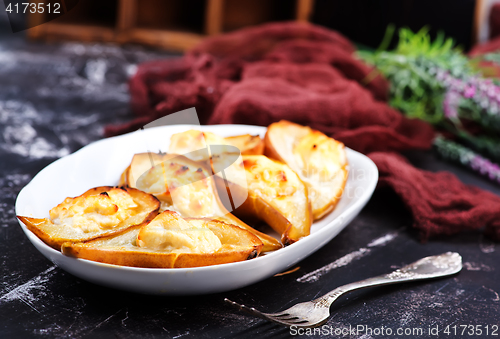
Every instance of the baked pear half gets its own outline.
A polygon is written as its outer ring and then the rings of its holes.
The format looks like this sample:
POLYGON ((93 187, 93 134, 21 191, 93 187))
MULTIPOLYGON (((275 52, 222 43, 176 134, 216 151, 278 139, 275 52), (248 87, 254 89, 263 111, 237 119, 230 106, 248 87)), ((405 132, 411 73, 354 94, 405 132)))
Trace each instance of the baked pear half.
MULTIPOLYGON (((169 150, 170 153, 181 154, 192 160, 201 162, 207 166, 215 175, 244 188, 241 192, 246 192, 246 177, 245 170, 236 164, 241 164, 242 161, 241 154, 262 154, 263 150, 263 141, 259 136, 245 135, 241 135, 233 137, 223 138, 213 133, 194 130, 189 130, 172 135, 169 150)), ((219 194, 226 208, 232 211, 241 205, 246 200, 247 196, 231 192, 229 187, 223 190, 219 190, 219 194)))
MULTIPOLYGON (((250 232, 258 237, 264 244, 263 251, 272 251, 282 247, 278 240, 251 227, 232 214, 227 210, 218 193, 215 184, 214 177, 209 169, 205 167, 203 162, 198 162, 191 160, 184 156, 175 154, 156 154, 143 153, 134 155, 131 164, 127 170, 125 183, 139 189, 154 195, 161 201, 160 211, 169 210, 177 211, 185 218, 207 218, 220 220, 226 223, 235 225, 250 232)), ((225 200, 230 199, 226 195, 225 200)))
POLYGON ((254 258, 260 254, 263 245, 261 241, 253 234, 236 226, 213 220, 201 219, 184 219, 176 212, 167 210, 158 215, 155 219, 146 225, 132 227, 116 235, 101 237, 97 239, 81 243, 75 243, 67 242, 62 245, 62 251, 64 255, 117 265, 150 268, 182 268, 208 266, 241 261, 254 258))
MULTIPOLYGON (((201 162, 211 169, 213 174, 230 182, 236 183, 241 187, 246 188, 246 175, 244 169, 236 164, 242 163, 241 155, 245 153, 249 154, 258 153, 262 154, 263 148, 263 142, 260 136, 243 135, 227 138, 223 138, 213 133, 194 130, 190 130, 172 135, 169 150, 170 153, 181 154, 192 160, 201 162)), ((233 194, 227 186, 225 190, 219 190, 219 193, 226 208, 232 211, 243 203, 247 199, 247 195, 233 194)), ((241 191, 246 192, 246 189, 241 191)))
POLYGON ((261 155, 264 151, 264 143, 261 137, 257 135, 252 135, 248 134, 229 137, 224 138, 213 133, 209 132, 204 132, 196 130, 190 130, 172 135, 168 153, 181 154, 195 161, 208 161, 213 154, 232 153, 239 153, 242 155, 261 155))
POLYGON ((262 138, 258 135, 253 135, 247 134, 245 135, 241 135, 223 138, 230 144, 238 148, 242 155, 262 155, 264 152, 264 143, 262 138))
POLYGON ((124 171, 121 175, 119 182, 119 186, 126 186, 136 188, 136 183, 137 179, 152 167, 162 162, 167 159, 171 158, 171 156, 164 153, 157 153, 149 152, 147 153, 140 153, 133 156, 130 164, 124 171))
POLYGON ((314 220, 322 218, 333 210, 342 196, 348 175, 348 164, 344 144, 331 138, 316 130, 283 120, 270 125, 264 138, 265 146, 265 155, 285 163, 300 176, 301 180, 307 185, 314 220))
POLYGON ((310 234, 310 229, 312 222, 311 208, 308 199, 307 187, 289 166, 262 155, 245 155, 240 165, 246 170, 247 188, 242 187, 235 183, 218 178, 219 191, 229 187, 233 195, 242 194, 248 194, 248 197, 242 205, 236 209, 235 214, 242 217, 256 218, 264 221, 281 235, 281 242, 285 245, 289 245, 310 234))
POLYGON ((210 132, 204 132, 197 130, 190 130, 174 134, 171 137, 168 153, 183 155, 194 161, 209 161, 213 153, 219 154, 226 153, 238 153, 239 151, 224 138, 210 132))
POLYGON ((78 197, 65 199, 62 203, 51 209, 49 213, 50 218, 36 218, 21 216, 17 216, 27 227, 31 231, 49 246, 59 250, 64 242, 79 242, 117 233, 135 225, 139 225, 149 222, 158 214, 160 203, 154 196, 134 188, 103 186, 90 189, 78 197))

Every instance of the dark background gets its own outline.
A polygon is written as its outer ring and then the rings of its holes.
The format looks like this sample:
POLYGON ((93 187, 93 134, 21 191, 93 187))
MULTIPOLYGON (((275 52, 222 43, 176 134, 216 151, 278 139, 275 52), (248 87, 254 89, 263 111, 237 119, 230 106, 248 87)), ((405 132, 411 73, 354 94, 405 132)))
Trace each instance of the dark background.
POLYGON ((391 23, 399 27, 410 27, 414 32, 425 26, 430 26, 432 36, 441 30, 451 37, 467 51, 471 46, 473 21, 475 5, 475 0, 352 0, 346 1, 316 0, 315 7, 311 21, 339 31, 354 41, 375 48, 379 45, 384 35, 387 25, 391 23))
MULTIPOLYGON (((380 44, 388 24, 394 24, 398 27, 408 27, 416 31, 427 25, 431 30, 431 35, 435 35, 439 31, 445 32, 447 36, 453 37, 464 50, 470 49, 473 39, 472 32, 475 4, 475 0, 351 0, 347 1, 335 0, 315 0, 315 5, 311 18, 311 22, 337 30, 355 42, 374 48, 380 44)), ((84 9, 81 15, 91 16, 96 23, 116 22, 115 11, 112 7, 116 6, 116 1, 107 0, 103 1, 83 0, 81 4, 76 5, 84 9)), ((178 22, 195 31, 201 30, 200 24, 203 19, 203 3, 198 0, 187 0, 180 3, 186 9, 179 12, 186 14, 178 22)), ((284 5, 283 1, 287 2, 290 0, 272 0, 272 12, 271 17, 277 20, 290 20, 294 15, 291 11, 293 7, 284 5)), ((23 15, 11 15, 17 28, 23 26, 23 15)), ((70 12, 59 20, 78 22, 79 18, 70 12)), ((5 13, 0 13, 0 21, 6 20, 5 13)), ((3 4, 0 4, 0 12, 3 12, 3 4)), ((9 30, 5 25, 0 30, 9 30)), ((69 4, 73 5, 74 1, 69 4)))

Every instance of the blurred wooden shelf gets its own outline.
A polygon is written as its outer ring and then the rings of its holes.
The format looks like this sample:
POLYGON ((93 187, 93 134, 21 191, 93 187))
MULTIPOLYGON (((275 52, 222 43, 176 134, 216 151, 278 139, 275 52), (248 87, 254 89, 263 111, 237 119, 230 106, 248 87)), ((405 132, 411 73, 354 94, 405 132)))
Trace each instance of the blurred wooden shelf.
MULTIPOLYGON (((271 21, 283 21, 287 20, 308 21, 312 11, 314 0, 139 0, 81 0, 71 11, 48 22, 27 30, 28 38, 48 41, 59 40, 95 41, 125 43, 139 43, 167 49, 185 51, 195 46, 205 37, 271 21)), ((49 14, 29 14, 30 23, 41 23, 51 18, 49 14)), ((44 2, 56 2, 50 0, 44 2)))
POLYGON ((88 42, 95 41, 111 42, 115 40, 115 33, 114 29, 95 25, 70 24, 62 23, 54 23, 51 22, 35 27, 29 30, 29 34, 30 38, 38 39, 42 39, 50 41, 57 40, 76 40, 88 42))

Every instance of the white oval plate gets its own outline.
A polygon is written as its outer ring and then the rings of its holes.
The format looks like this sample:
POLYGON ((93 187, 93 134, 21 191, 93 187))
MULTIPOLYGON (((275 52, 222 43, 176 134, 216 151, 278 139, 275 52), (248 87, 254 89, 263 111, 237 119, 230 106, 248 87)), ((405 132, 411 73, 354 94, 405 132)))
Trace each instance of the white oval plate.
MULTIPOLYGON (((110 287, 147 294, 170 295, 189 295, 221 292, 243 287, 267 278, 290 267, 322 247, 334 237, 356 216, 369 200, 375 188, 378 178, 378 172, 374 163, 367 157, 351 149, 347 149, 350 172, 342 199, 332 213, 312 225, 311 235, 287 247, 258 258, 242 262, 196 268, 154 269, 119 266, 68 257, 46 245, 20 222, 21 227, 31 242, 41 253, 55 264, 70 273, 85 280, 110 287)), ((62 158, 49 165, 36 175, 30 183, 21 190, 16 201, 16 215, 42 218, 48 216, 48 211, 67 197, 77 196, 93 187, 108 185, 116 185, 122 171, 127 167, 134 153, 150 151, 167 151, 171 134, 191 129, 210 131, 222 136, 248 134, 265 136, 266 128, 246 125, 226 125, 204 126, 177 125, 152 128, 95 142, 68 156, 62 158)))

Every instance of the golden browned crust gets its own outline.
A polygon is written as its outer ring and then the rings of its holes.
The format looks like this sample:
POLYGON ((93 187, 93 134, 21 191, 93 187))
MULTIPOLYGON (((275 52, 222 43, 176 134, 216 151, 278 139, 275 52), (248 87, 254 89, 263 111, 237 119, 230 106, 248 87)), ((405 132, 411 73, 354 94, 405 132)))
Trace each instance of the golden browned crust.
MULTIPOLYGON (((159 162, 164 161, 170 161, 179 166, 189 166, 198 168, 200 172, 195 174, 202 178, 208 178, 209 187, 206 187, 206 194, 213 195, 217 205, 217 210, 213 211, 214 219, 216 215, 223 215, 223 217, 217 217, 218 220, 229 222, 254 234, 263 242, 264 246, 263 250, 264 252, 277 250, 282 247, 278 240, 251 227, 230 213, 223 204, 219 197, 214 179, 210 178, 212 173, 204 163, 191 160, 183 156, 175 154, 165 154, 157 157, 159 162)), ((145 153, 135 155, 131 166, 136 165, 142 169, 138 172, 144 172, 151 163, 149 156, 145 153), (145 166, 143 162, 147 163, 145 166)), ((166 188, 164 192, 153 193, 159 200, 168 204, 172 204, 171 192, 166 188)), ((191 175, 187 170, 180 172, 176 171, 175 174, 165 170, 163 173, 168 182, 171 174, 180 177, 184 175, 188 176, 191 175)), ((125 181, 128 185, 135 180, 131 178, 125 181)), ((194 214, 183 215, 189 217, 198 216, 194 214)), ((131 169, 125 170, 130 173, 131 169)))
MULTIPOLYGON (((96 238, 115 234, 119 233, 128 228, 138 224, 136 223, 130 224, 126 222, 121 226, 84 237, 61 237, 57 235, 57 226, 52 223, 50 219, 46 218, 34 218, 22 216, 17 216, 19 220, 25 224, 27 228, 41 239, 45 243, 55 249, 60 250, 63 243, 68 241, 75 242, 85 241, 96 238)), ((160 203, 158 199, 152 195, 136 189, 127 187, 119 187, 130 194, 134 201, 142 206, 141 213, 144 213, 144 217, 139 222, 140 224, 147 223, 153 219, 158 213, 160 207, 160 203)), ((99 194, 110 190, 114 188, 113 186, 102 186, 90 189, 81 195, 83 197, 99 194)))
POLYGON ((118 234, 100 237, 89 241, 78 243, 65 242, 61 249, 64 255, 105 263, 126 266, 152 268, 183 268, 208 266, 240 261, 253 258, 261 252, 263 246, 261 241, 251 233, 236 226, 213 220, 199 219, 197 220, 205 220, 206 224, 221 241, 222 247, 214 253, 176 253, 157 251, 149 251, 137 246, 130 247, 126 250, 120 247, 109 247, 103 246, 106 242, 126 233, 135 234, 143 225, 132 227, 118 234))
POLYGON ((307 195, 307 188, 297 175, 286 165, 272 160, 264 156, 244 156, 243 161, 244 167, 247 174, 248 187, 244 188, 234 183, 228 182, 220 178, 216 181, 219 189, 225 189, 226 183, 236 200, 244 200, 237 196, 244 196, 248 190, 248 197, 245 201, 235 212, 237 216, 245 217, 256 218, 265 222, 281 235, 281 241, 283 245, 288 245, 310 234, 310 229, 312 222, 311 210, 307 195), (281 189, 285 191, 290 188, 295 189, 295 194, 288 196, 284 195, 274 199, 269 199, 259 193, 257 189, 252 188, 252 182, 261 182, 262 176, 253 172, 254 166, 259 164, 264 164, 266 169, 272 170, 276 173, 282 173, 276 177, 281 179, 281 189), (295 207, 292 209, 286 207, 285 201, 300 201, 300 203, 289 205, 295 207), (289 179, 282 171, 286 169, 288 171, 289 179), (292 216, 297 218, 292 222, 292 216))
POLYGON ((224 139, 231 144, 239 149, 242 155, 262 155, 264 152, 264 140, 258 135, 254 135, 247 134, 243 135, 228 137, 224 139))
MULTIPOLYGON (((328 138, 322 133, 305 126, 303 126, 284 120, 269 125, 264 140, 265 147, 264 154, 269 157, 288 164, 295 172, 299 174, 308 187, 309 191, 318 191, 316 188, 321 187, 321 183, 305 179, 301 175, 302 168, 297 168, 297 165, 291 164, 290 154, 294 144, 301 138, 305 136, 328 138), (273 136, 281 134, 289 137, 286 142, 279 144, 276 141, 277 137, 273 142, 273 136), (295 140, 288 140, 292 138, 295 140)), ((316 205, 319 198, 311 199, 313 216, 314 220, 318 220, 326 216, 334 210, 341 198, 348 176, 348 164, 346 160, 343 164, 339 164, 340 168, 338 175, 339 180, 337 183, 336 192, 330 197, 322 197, 328 201, 316 205)), ((331 138, 328 139, 332 140, 341 147, 344 153, 344 158, 346 159, 345 150, 343 144, 331 138)), ((314 143, 313 147, 317 146, 314 143)))

